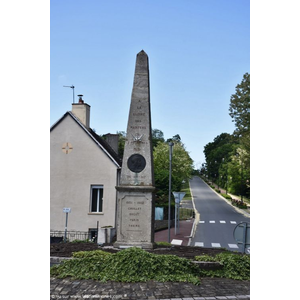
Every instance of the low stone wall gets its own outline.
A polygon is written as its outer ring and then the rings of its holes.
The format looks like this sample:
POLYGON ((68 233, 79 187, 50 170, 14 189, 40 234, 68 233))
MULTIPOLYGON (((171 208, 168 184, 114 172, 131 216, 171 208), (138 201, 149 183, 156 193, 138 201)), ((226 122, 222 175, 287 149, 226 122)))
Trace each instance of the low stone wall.
MULTIPOLYGON (((168 229, 168 220, 155 220, 154 225, 154 230, 157 231, 165 229, 168 229)), ((173 227, 174 227, 175 220, 171 220, 170 226, 173 227)))
POLYGON ((223 265, 221 263, 217 262, 212 262, 196 261, 192 261, 192 263, 196 264, 200 269, 209 270, 218 270, 223 268, 223 265))
POLYGON ((55 257, 51 256, 50 259, 50 266, 61 264, 64 260, 68 260, 73 258, 71 257, 55 257))

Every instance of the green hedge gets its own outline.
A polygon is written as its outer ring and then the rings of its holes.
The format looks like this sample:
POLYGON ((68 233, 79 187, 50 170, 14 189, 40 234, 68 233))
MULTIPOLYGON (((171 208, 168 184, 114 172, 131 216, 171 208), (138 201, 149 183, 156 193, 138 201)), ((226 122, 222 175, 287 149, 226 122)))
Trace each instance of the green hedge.
POLYGON ((217 270, 201 270, 201 275, 203 276, 218 277, 222 277, 240 280, 250 280, 250 255, 243 255, 235 254, 228 252, 225 252, 218 254, 214 257, 211 257, 207 255, 197 256, 194 258, 198 261, 204 261, 219 262, 223 265, 223 269, 217 270))
POLYGON ((220 194, 226 199, 231 200, 232 199, 230 195, 226 194, 222 194, 224 193, 220 194))
POLYGON ((188 282, 198 285, 200 281, 198 276, 199 270, 190 260, 172 255, 161 255, 153 254, 139 248, 132 247, 118 252, 114 254, 108 254, 102 250, 92 251, 88 251, 84 253, 74 254, 74 259, 68 260, 64 262, 60 265, 51 267, 51 276, 61 278, 70 277, 74 279, 92 279, 104 282, 110 280, 120 282, 145 282, 151 280, 162 282, 168 281, 183 282, 188 282))

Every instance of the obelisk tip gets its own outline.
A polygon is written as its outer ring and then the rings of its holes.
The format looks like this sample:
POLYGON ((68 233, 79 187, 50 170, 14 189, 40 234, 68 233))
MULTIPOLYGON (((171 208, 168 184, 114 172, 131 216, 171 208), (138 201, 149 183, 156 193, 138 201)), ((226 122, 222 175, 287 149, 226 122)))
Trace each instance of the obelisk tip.
POLYGON ((136 55, 147 55, 147 53, 143 50, 142 50, 136 55))

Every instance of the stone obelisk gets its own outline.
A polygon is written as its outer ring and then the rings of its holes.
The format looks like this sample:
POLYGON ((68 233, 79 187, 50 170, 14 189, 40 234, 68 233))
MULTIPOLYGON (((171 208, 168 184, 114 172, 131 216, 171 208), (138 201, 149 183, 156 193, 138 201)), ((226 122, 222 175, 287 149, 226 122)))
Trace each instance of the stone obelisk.
POLYGON ((114 245, 117 247, 126 247, 135 246, 145 248, 153 248, 154 238, 154 208, 153 193, 155 189, 154 184, 151 122, 148 56, 143 50, 137 54, 134 78, 128 122, 126 139, 121 173, 120 184, 116 187, 118 191, 117 202, 117 240, 114 245))

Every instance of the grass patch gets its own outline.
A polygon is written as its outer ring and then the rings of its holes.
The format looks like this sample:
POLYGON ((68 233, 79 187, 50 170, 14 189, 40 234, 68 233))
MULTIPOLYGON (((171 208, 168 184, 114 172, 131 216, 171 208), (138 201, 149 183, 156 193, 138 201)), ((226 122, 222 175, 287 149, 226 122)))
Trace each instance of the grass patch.
POLYGON ((192 200, 192 198, 190 190, 189 181, 186 181, 183 185, 182 190, 181 188, 181 192, 185 192, 186 193, 183 199, 181 200, 192 200))
POLYGON ((156 245, 161 246, 171 247, 172 245, 172 244, 167 242, 161 241, 163 242, 155 242, 156 245))
POLYGON ((230 195, 222 193, 221 195, 226 199, 229 200, 233 199, 232 198, 230 195))

